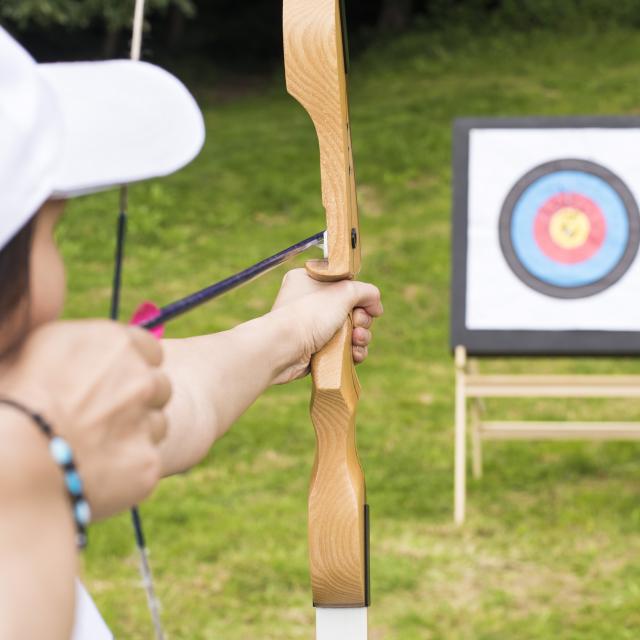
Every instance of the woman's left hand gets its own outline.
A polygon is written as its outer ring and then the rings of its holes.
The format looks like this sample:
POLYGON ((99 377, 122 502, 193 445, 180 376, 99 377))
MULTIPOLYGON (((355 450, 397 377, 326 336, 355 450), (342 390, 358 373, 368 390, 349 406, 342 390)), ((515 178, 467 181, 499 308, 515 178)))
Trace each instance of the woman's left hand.
POLYGON ((285 275, 281 289, 271 312, 285 315, 291 326, 291 336, 294 340, 294 352, 291 364, 278 378, 277 382, 282 383, 304 376, 308 371, 311 356, 322 348, 335 334, 351 312, 353 322, 352 345, 353 360, 358 365, 368 357, 368 348, 372 338, 371 328, 374 318, 381 316, 383 311, 379 290, 374 285, 357 281, 319 282, 309 277, 304 269, 294 269, 285 275))

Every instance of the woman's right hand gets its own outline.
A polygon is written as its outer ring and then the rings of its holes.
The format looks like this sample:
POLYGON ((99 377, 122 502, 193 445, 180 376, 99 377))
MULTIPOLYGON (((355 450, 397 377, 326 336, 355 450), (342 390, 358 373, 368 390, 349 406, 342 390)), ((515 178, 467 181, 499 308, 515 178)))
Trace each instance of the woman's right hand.
MULTIPOLYGON (((160 478, 160 461, 158 445, 166 435, 167 425, 163 410, 171 395, 170 379, 160 370, 163 357, 161 344, 144 330, 103 320, 48 323, 31 333, 8 365, 0 382, 0 394, 13 399, 42 414, 51 424, 55 432, 67 439, 73 450, 76 463, 94 519, 103 518, 137 504, 151 493, 160 478)), ((64 490, 60 474, 60 489, 64 490)))

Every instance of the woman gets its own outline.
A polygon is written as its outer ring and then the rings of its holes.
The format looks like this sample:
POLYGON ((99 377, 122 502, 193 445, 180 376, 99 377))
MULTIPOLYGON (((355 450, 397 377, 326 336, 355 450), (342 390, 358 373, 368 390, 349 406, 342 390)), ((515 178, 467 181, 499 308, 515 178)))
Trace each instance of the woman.
POLYGON ((6 32, 0 29, 0 431, 0 504, 3 512, 0 540, 0 638, 84 638, 97 640, 111 636, 85 595, 75 602, 76 540, 83 535, 87 521, 108 517, 145 499, 161 477, 182 471, 197 463, 256 398, 270 385, 288 382, 307 374, 310 357, 329 340, 353 309, 353 357, 356 364, 366 359, 372 320, 383 313, 379 293, 375 286, 357 282, 323 284, 311 280, 301 269, 288 273, 271 312, 226 332, 160 343, 141 330, 102 320, 59 322, 65 291, 64 268, 54 240, 54 227, 63 213, 65 199, 130 182, 164 175, 190 162, 203 144, 203 121, 193 98, 175 78, 151 65, 126 61, 38 65, 6 32))

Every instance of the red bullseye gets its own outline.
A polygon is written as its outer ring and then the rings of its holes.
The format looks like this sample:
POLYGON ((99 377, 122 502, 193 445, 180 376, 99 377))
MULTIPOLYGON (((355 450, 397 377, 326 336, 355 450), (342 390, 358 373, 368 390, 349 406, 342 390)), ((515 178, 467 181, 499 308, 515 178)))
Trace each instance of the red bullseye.
POLYGON ((566 192, 556 194, 544 202, 537 212, 534 222, 534 237, 540 249, 551 259, 564 264, 574 264, 587 260, 596 253, 603 243, 606 233, 606 221, 599 207, 593 200, 577 193, 566 192))

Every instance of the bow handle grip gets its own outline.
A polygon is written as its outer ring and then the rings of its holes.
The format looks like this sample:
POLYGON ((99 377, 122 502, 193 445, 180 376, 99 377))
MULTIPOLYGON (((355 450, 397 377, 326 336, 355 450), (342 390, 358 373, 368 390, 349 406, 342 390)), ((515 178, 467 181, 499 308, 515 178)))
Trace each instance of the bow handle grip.
POLYGON ((352 322, 350 317, 327 345, 312 358, 311 367, 313 386, 311 402, 311 416, 316 435, 316 454, 312 473, 308 506, 308 533, 312 589, 314 605, 325 607, 362 607, 368 605, 368 515, 364 477, 356 448, 355 417, 360 387, 352 360, 352 322))

